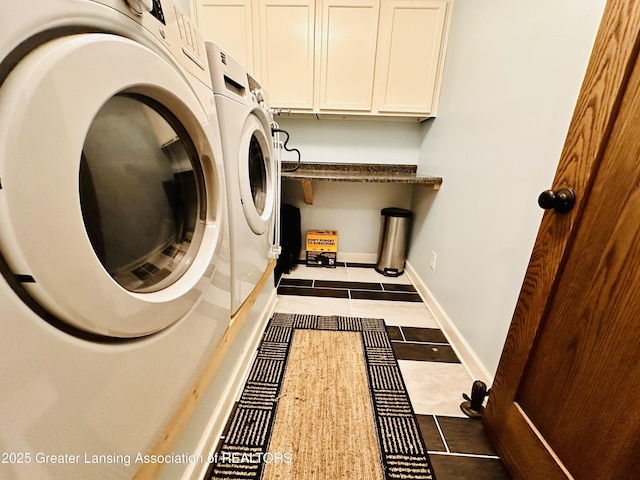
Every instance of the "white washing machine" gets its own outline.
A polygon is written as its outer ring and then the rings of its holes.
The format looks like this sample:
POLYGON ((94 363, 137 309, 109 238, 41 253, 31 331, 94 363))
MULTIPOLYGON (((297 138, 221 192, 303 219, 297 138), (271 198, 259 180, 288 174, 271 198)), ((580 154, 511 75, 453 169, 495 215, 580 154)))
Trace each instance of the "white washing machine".
POLYGON ((169 0, 126 0, 0 0, 0 110, 0 379, 0 479, 130 478, 144 465, 135 459, 152 451, 228 326, 230 315, 230 269, 226 199, 218 123, 204 42, 198 31, 169 0))
POLYGON ((271 258, 276 258, 279 252, 274 236, 276 208, 279 204, 277 165, 272 134, 273 119, 266 102, 265 95, 257 81, 250 76, 242 65, 213 42, 206 40, 206 45, 220 125, 229 213, 231 250, 232 297, 231 309, 234 314, 253 290, 267 268, 271 258))

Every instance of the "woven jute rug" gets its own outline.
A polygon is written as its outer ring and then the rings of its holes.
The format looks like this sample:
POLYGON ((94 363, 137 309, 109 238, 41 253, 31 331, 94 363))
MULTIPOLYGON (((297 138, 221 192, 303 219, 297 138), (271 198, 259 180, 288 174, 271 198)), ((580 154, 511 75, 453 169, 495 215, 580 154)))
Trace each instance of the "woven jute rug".
POLYGON ((300 480, 314 479, 383 480, 409 479, 422 480, 435 478, 383 320, 334 316, 275 314, 269 322, 241 397, 228 423, 224 438, 215 454, 207 476, 211 479, 300 480))

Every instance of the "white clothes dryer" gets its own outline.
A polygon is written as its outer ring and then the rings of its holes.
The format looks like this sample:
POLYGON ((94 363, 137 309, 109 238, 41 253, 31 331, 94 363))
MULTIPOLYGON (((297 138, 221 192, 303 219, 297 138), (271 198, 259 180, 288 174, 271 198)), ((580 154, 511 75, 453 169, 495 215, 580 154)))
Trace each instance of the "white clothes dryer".
POLYGON ((152 451, 228 326, 230 315, 230 269, 226 196, 217 115, 203 38, 171 0, 23 0, 19 2, 0 0, 0 9, 11 14, 0 17, 0 305, 0 452, 7 452, 7 462, 0 463, 0 478, 25 479, 93 478, 130 479, 142 465, 135 459, 152 451))
POLYGON ((206 45, 220 125, 229 213, 231 249, 232 298, 231 310, 234 314, 251 293, 267 269, 270 259, 278 255, 278 247, 274 246, 275 210, 279 204, 277 165, 272 134, 273 118, 266 101, 266 96, 257 81, 251 77, 242 65, 213 42, 206 40, 206 45))

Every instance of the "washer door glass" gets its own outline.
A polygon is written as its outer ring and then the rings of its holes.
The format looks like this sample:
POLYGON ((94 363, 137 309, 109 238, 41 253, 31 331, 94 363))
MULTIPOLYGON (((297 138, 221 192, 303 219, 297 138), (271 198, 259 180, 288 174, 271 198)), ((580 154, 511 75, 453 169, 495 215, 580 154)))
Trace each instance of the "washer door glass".
POLYGON ((176 281, 185 271, 193 255, 191 246, 199 215, 199 198, 202 194, 202 175, 194 170, 194 165, 198 165, 194 145, 181 128, 175 118, 155 102, 142 96, 116 95, 106 102, 92 122, 83 147, 80 169, 80 195, 83 218, 93 248, 105 269, 122 287, 134 292, 157 291, 176 281))
POLYGON ((264 113, 260 110, 256 109, 248 115, 240 137, 240 142, 238 164, 238 175, 240 192, 244 214, 248 224, 254 233, 260 235, 265 233, 269 227, 275 203, 275 196, 274 179, 275 171, 272 141, 269 131, 269 124, 264 113))
POLYGON ((248 155, 249 176, 252 198, 257 212, 262 215, 265 209, 268 188, 267 179, 267 170, 262 148, 257 136, 253 133, 251 137, 248 155))

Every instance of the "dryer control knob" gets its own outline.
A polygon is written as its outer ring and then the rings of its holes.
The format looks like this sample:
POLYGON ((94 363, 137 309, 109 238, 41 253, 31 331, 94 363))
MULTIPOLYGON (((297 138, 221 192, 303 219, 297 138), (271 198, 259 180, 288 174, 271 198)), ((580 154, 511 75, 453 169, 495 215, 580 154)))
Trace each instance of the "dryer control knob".
POLYGON ((146 12, 151 12, 153 8, 153 0, 124 0, 129 6, 133 11, 139 15, 141 15, 146 12))
POLYGON ((261 103, 265 101, 262 89, 258 88, 256 88, 253 92, 254 95, 256 99, 257 103, 261 103))

